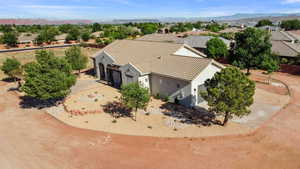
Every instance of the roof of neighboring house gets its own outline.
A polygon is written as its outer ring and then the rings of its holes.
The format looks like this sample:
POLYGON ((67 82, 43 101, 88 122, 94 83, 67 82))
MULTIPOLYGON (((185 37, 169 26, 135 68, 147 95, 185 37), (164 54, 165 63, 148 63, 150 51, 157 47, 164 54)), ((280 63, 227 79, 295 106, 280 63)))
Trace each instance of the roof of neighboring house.
POLYGON ((300 31, 287 31, 288 36, 289 35, 298 42, 300 42, 300 31))
POLYGON ((300 53, 300 44, 287 42, 283 41, 272 41, 272 52, 280 56, 293 57, 298 57, 300 53))
POLYGON ((227 28, 225 29, 220 31, 220 33, 236 33, 241 31, 244 29, 233 27, 229 27, 231 28, 227 28))
POLYGON ((115 60, 115 64, 120 65, 132 64, 134 66, 143 73, 154 73, 175 78, 191 81, 198 76, 198 74, 206 68, 210 63, 216 62, 211 59, 201 58, 174 55, 174 53, 183 47, 193 50, 192 48, 183 44, 170 43, 158 42, 145 41, 131 40, 120 40, 114 42, 98 52, 94 57, 98 56, 100 53, 104 52, 115 60))
POLYGON ((38 34, 25 33, 21 33, 18 37, 18 41, 21 43, 29 43, 35 40, 38 35, 38 34))
POLYGON ((101 34, 103 34, 103 31, 97 31, 99 32, 94 32, 90 35, 97 37, 100 37, 101 34))
MULTIPOLYGON (((205 48, 207 47, 206 44, 210 39, 215 38, 212 36, 188 36, 188 37, 181 39, 176 42, 180 43, 183 43, 195 48, 205 48)), ((224 38, 220 37, 219 37, 229 48, 231 41, 228 40, 224 38)))
POLYGON ((272 31, 271 34, 271 40, 276 41, 293 41, 296 40, 287 33, 288 32, 281 31, 272 31))
POLYGON ((63 34, 62 34, 55 36, 55 39, 58 40, 65 40, 67 36, 67 34, 65 33, 63 34))
POLYGON ((154 33, 156 34, 152 34, 146 35, 136 39, 136 40, 147 41, 162 42, 175 42, 179 40, 180 38, 178 37, 174 34, 160 34, 154 33))

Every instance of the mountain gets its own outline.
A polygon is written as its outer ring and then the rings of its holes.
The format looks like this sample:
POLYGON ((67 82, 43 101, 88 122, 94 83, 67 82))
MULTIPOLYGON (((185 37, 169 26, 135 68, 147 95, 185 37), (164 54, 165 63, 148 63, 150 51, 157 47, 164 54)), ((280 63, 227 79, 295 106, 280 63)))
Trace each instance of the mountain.
POLYGON ((89 24, 94 22, 90 20, 56 20, 38 19, 0 19, 0 25, 10 24, 21 25, 31 25, 35 24, 44 25, 53 25, 70 24, 89 24))

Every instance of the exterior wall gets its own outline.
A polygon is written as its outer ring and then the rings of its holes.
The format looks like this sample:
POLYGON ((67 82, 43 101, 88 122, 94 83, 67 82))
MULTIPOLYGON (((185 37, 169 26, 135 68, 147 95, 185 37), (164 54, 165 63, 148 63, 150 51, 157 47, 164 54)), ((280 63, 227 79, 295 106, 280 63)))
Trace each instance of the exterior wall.
POLYGON ((191 86, 190 82, 182 80, 166 77, 160 75, 154 74, 152 74, 151 77, 151 94, 154 95, 159 94, 165 96, 169 96, 170 98, 170 102, 175 102, 175 99, 178 98, 179 103, 186 106, 191 106, 191 102, 192 98, 191 93, 191 86))
POLYGON ((108 55, 105 53, 103 52, 101 53, 94 58, 94 67, 97 78, 101 79, 100 78, 99 62, 100 64, 101 62, 104 66, 104 69, 106 76, 107 79, 107 74, 106 69, 108 64, 113 64, 114 62, 112 58, 108 55))
POLYGON ((216 72, 222 71, 221 70, 221 68, 213 64, 211 64, 201 72, 198 76, 198 77, 193 80, 191 84, 192 95, 195 99, 192 104, 195 106, 204 101, 199 95, 199 92, 200 94, 201 90, 205 90, 204 85, 205 81, 212 78, 216 72))
POLYGON ((120 69, 122 73, 123 86, 124 85, 128 85, 126 84, 134 83, 138 82, 139 78, 139 77, 141 74, 137 69, 130 64, 129 64, 122 66, 120 69))
POLYGON ((149 75, 143 75, 145 76, 140 76, 138 79, 140 85, 145 88, 150 89, 150 82, 149 75))
POLYGON ((174 53, 175 55, 184 56, 188 56, 192 57, 203 58, 203 57, 196 53, 184 47, 183 47, 174 53))

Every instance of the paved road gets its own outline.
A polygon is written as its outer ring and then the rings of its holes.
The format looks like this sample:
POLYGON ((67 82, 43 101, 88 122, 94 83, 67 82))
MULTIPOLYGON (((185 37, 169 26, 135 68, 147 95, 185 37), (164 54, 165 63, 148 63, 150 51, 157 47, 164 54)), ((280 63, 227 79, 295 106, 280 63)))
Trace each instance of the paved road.
POLYGON ((73 128, 65 125, 59 122, 41 111, 32 109, 20 109, 18 104, 19 100, 13 93, 6 92, 8 85, 0 84, 0 169, 110 169, 114 168, 131 169, 211 169, 300 169, 300 77, 292 76, 288 76, 284 74, 276 74, 273 76, 289 84, 292 91, 292 99, 290 104, 256 132, 250 135, 242 136, 232 136, 192 139, 172 139, 115 135, 101 132, 96 132, 73 128))

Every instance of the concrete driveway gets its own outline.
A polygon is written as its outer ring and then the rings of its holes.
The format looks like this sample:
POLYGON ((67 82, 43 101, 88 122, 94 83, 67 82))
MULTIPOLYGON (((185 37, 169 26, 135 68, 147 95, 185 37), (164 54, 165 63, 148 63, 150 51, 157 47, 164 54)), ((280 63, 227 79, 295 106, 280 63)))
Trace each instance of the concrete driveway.
POLYGON ((194 168, 213 169, 217 168, 228 169, 251 169, 255 168, 264 169, 299 169, 300 167, 300 93, 300 77, 283 74, 276 74, 272 76, 288 83, 292 91, 292 99, 287 107, 279 112, 268 122, 255 132, 249 135, 204 138, 194 139, 163 139, 157 138, 115 135, 102 132, 96 132, 73 128, 62 124, 45 113, 41 111, 33 109, 23 109, 19 108, 19 99, 11 92, 6 91, 8 87, 6 84, 0 84, 0 161, 1 169, 111 169, 115 168, 130 169, 161 169, 168 168, 189 169, 194 168))

